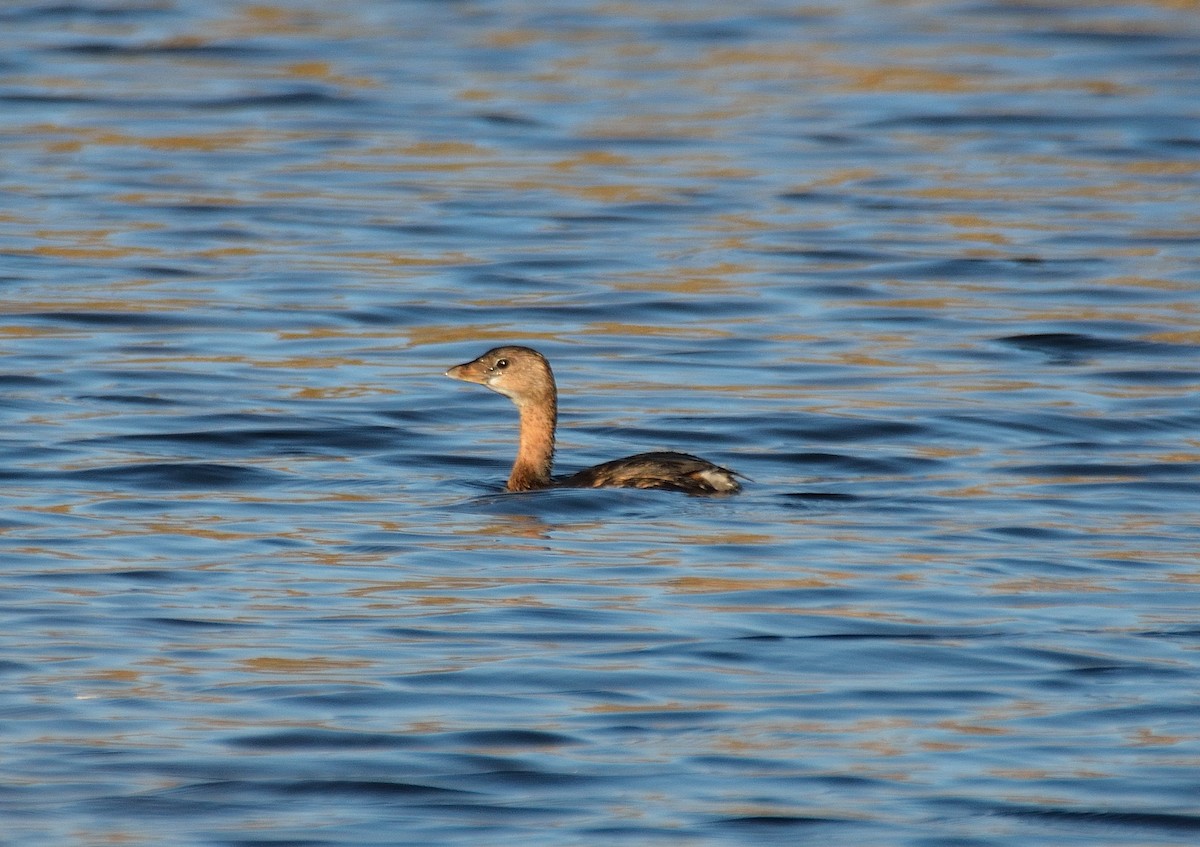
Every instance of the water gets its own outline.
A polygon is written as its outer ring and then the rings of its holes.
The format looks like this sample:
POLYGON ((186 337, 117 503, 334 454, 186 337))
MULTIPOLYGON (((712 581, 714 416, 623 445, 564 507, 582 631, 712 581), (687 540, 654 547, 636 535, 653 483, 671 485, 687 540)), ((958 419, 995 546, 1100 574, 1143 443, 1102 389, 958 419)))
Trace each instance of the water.
POLYGON ((1200 24, 1188 4, 838 3, 355 2, 223 3, 19 3, 0 9, 2 507, 0 514, 0 843, 17 845, 522 844, 1187 845, 1199 832, 1200 354, 1200 24), (712 500, 636 490, 499 495, 512 454, 516 415, 505 399, 440 374, 500 342, 534 344, 553 360, 563 393, 559 470, 662 447, 694 451, 751 477, 744 495, 712 500))

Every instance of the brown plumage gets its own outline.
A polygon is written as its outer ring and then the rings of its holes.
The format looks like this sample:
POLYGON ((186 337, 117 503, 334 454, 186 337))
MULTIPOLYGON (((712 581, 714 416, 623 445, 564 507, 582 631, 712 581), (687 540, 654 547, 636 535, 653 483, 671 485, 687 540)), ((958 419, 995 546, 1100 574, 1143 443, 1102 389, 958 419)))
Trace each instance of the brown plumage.
POLYGON ((518 450, 507 485, 508 491, 528 491, 556 486, 581 488, 614 487, 673 490, 694 494, 714 494, 735 493, 741 489, 734 472, 692 455, 674 452, 649 452, 603 463, 556 481, 551 477, 557 418, 557 391, 550 365, 543 355, 529 347, 505 346, 490 350, 475 360, 451 368, 445 374, 451 378, 483 385, 510 398, 518 408, 520 419, 518 450))

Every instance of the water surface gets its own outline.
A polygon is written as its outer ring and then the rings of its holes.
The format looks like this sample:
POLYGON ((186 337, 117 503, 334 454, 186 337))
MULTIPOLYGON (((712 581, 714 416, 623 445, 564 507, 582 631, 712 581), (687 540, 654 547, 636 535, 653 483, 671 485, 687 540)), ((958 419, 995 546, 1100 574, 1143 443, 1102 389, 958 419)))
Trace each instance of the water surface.
POLYGON ((1200 433, 1200 24, 1187 4, 839 3, 356 2, 22 3, 0 9, 1 192, 0 629, 0 820, 11 844, 522 844, 1187 845, 1197 840, 1200 433), (686 449, 750 476, 742 496, 708 499, 634 490, 500 494, 514 448, 515 412, 504 398, 440 375, 498 343, 530 343, 551 357, 562 391, 561 471, 647 449, 686 449))

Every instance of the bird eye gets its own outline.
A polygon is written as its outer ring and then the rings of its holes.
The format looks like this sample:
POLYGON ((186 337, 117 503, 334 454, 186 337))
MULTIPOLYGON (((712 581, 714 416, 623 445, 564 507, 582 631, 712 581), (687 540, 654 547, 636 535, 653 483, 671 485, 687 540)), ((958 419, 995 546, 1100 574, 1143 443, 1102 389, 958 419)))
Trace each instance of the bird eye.
POLYGON ((495 369, 502 370, 507 368, 510 362, 506 359, 498 359, 495 364, 495 369))

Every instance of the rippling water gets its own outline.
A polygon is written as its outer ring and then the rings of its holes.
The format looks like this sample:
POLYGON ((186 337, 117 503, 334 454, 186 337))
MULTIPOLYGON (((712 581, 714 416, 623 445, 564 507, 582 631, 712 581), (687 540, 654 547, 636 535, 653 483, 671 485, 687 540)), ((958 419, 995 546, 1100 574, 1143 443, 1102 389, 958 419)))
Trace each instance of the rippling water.
POLYGON ((0 842, 7 844, 522 844, 1186 845, 1200 837, 1200 203, 1200 20, 1192 3, 849 2, 837 4, 520 2, 164 2, 11 3, 0 9, 1 354, 0 515, 0 842), (553 360, 562 389, 561 471, 642 450, 685 448, 750 476, 744 495, 713 500, 634 490, 499 494, 514 450, 515 412, 504 398, 442 378, 442 370, 503 341, 536 345, 553 360))

